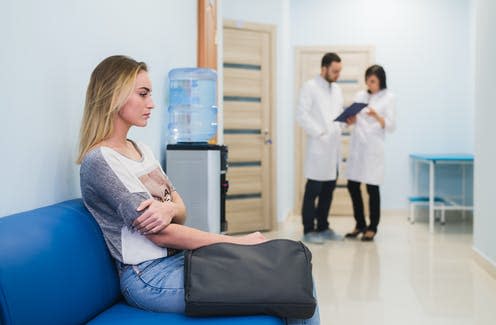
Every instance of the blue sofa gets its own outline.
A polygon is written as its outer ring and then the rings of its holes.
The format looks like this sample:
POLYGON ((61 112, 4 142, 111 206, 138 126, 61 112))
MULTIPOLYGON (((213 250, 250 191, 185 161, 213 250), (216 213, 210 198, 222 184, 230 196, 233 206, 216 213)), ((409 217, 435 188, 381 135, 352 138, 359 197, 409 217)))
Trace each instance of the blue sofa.
POLYGON ((76 199, 37 209, 0 218, 0 324, 83 324, 196 324, 200 325, 247 324, 267 325, 284 324, 283 320, 269 316, 221 317, 198 318, 188 317, 182 314, 146 312, 129 306, 124 302, 120 293, 118 274, 112 259, 108 252, 101 232, 97 224, 86 209, 80 199, 76 199))

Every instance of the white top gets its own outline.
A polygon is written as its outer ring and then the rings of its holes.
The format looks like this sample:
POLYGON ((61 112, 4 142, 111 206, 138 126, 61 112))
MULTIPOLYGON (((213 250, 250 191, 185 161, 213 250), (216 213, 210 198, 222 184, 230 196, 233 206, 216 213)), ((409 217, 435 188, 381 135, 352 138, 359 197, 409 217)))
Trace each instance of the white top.
POLYGON ((140 203, 152 197, 161 201, 170 201, 174 188, 148 146, 139 143, 135 145, 142 155, 142 160, 133 160, 108 147, 97 147, 86 154, 82 162, 80 171, 81 189, 83 200, 86 206, 98 223, 103 233, 108 248, 113 257, 124 264, 138 264, 145 261, 167 256, 175 252, 156 245, 145 236, 133 229, 132 222, 144 212, 135 211, 140 203))

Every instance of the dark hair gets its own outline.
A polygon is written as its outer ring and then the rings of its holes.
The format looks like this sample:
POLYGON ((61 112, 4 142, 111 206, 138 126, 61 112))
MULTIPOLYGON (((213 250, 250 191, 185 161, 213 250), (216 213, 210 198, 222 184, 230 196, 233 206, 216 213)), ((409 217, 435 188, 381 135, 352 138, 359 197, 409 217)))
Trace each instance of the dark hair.
POLYGON ((331 62, 341 62, 341 58, 335 53, 331 53, 326 53, 323 57, 321 63, 321 67, 327 67, 333 63, 331 62))
POLYGON ((379 82, 380 89, 386 89, 387 87, 386 79, 386 75, 385 71, 382 66, 378 65, 373 65, 368 68, 367 69, 365 73, 365 80, 369 77, 373 75, 374 75, 378 78, 379 82))

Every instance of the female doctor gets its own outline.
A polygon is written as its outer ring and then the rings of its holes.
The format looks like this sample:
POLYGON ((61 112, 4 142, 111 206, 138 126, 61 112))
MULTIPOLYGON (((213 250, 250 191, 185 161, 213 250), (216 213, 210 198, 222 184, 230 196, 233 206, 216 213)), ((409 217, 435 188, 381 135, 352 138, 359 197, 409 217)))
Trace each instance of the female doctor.
POLYGON ((351 197, 356 225, 354 230, 346 235, 347 238, 355 238, 362 233, 362 241, 372 241, 376 233, 380 218, 380 198, 379 185, 383 182, 384 168, 384 143, 385 133, 395 131, 395 112, 394 95, 387 89, 385 72, 382 66, 374 65, 366 69, 365 76, 367 91, 361 91, 356 94, 354 101, 369 104, 360 113, 348 119, 347 124, 355 124, 351 137, 349 157, 347 163, 346 177, 348 181, 347 187, 351 197), (365 220, 362 197, 360 187, 361 183, 365 183, 369 197, 370 222, 368 227, 365 220))

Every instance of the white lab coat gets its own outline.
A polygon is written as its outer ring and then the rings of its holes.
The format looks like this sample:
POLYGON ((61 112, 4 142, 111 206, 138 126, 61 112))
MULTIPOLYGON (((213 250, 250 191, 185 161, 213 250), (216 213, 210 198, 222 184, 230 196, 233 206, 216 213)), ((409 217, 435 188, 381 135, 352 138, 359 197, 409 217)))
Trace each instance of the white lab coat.
POLYGON ((337 170, 340 157, 340 149, 341 129, 339 123, 332 121, 343 111, 343 98, 341 88, 335 83, 329 83, 319 75, 312 79, 307 81, 302 88, 296 116, 297 121, 307 134, 307 138, 306 155, 304 167, 304 174, 306 178, 314 180, 323 181, 335 180, 337 176, 337 170))
POLYGON ((379 185, 383 182, 384 174, 384 140, 386 132, 393 132, 395 128, 395 100, 393 95, 388 89, 384 89, 373 95, 365 91, 358 92, 353 101, 363 103, 368 103, 368 106, 374 108, 380 116, 384 117, 385 123, 385 128, 383 129, 378 121, 367 114, 367 108, 363 109, 357 116, 357 120, 352 132, 351 137, 349 155, 346 165, 346 178, 357 182, 375 185, 379 185))

